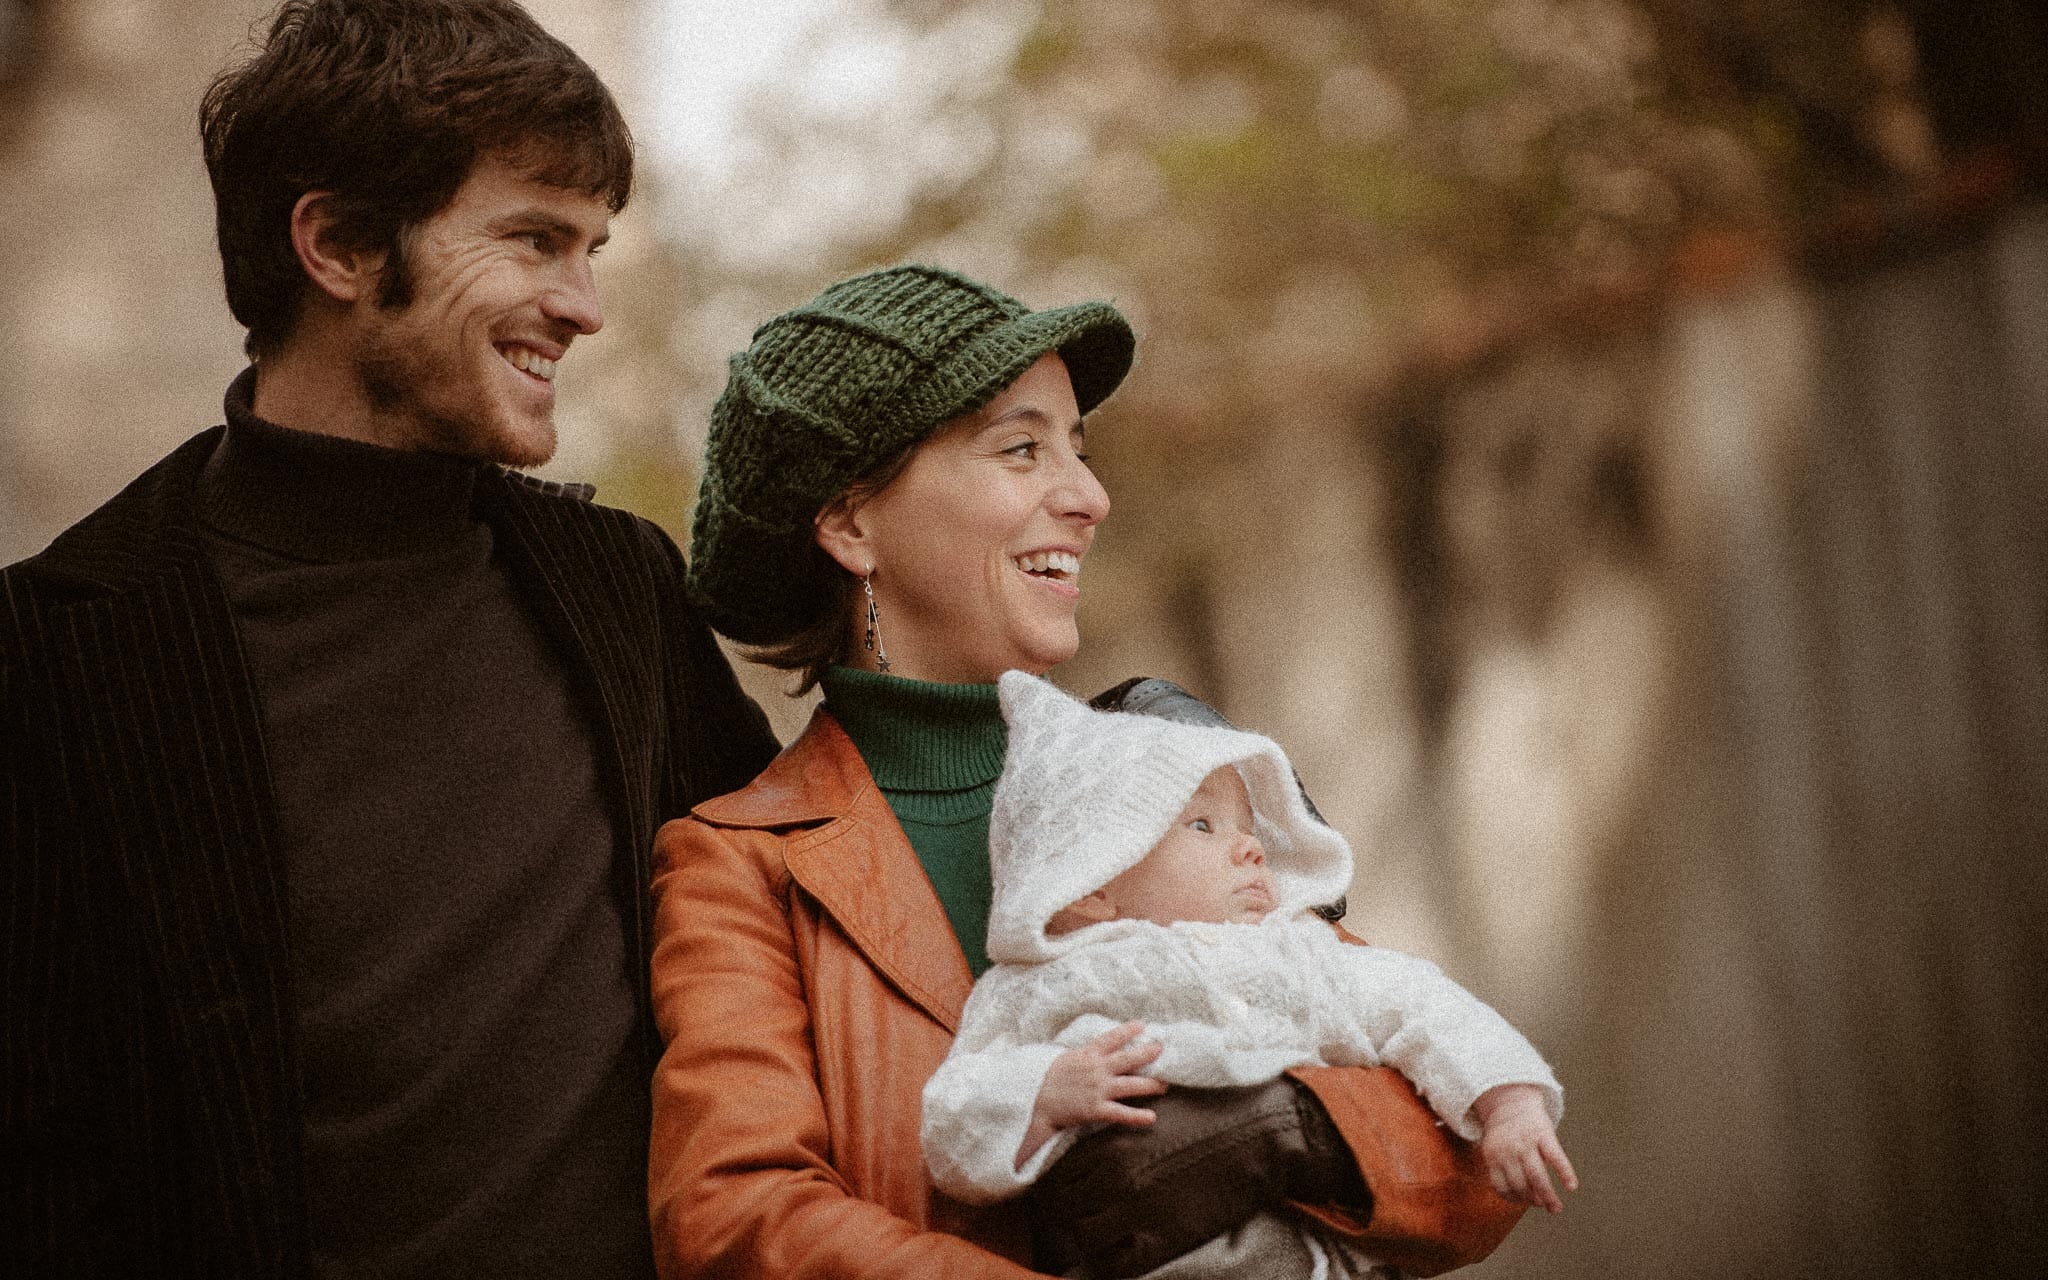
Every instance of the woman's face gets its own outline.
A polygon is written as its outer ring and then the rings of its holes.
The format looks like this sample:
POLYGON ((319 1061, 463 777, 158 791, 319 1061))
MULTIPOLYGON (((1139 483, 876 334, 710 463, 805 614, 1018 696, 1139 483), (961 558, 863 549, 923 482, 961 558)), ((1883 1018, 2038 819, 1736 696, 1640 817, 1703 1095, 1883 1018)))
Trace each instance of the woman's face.
MULTIPOLYGON (((1074 654, 1079 642, 1075 619, 1081 563, 1110 502, 1086 462, 1083 429, 1066 368, 1056 353, 1042 357, 983 409, 946 425, 914 451, 904 471, 881 492, 855 506, 836 504, 818 518, 818 541, 849 573, 871 573, 883 642, 894 674, 946 683, 990 682, 1010 668, 1040 674, 1074 654)), ((856 646, 850 660, 872 669, 875 656, 856 646)), ((864 616, 864 598, 856 592, 855 606, 864 616)))

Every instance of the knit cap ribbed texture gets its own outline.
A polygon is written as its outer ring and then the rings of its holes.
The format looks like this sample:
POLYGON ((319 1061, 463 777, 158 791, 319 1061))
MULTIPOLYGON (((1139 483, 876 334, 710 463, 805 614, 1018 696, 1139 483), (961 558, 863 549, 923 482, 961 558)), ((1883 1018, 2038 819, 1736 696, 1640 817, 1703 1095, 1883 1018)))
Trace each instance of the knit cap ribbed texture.
POLYGON ((1035 676, 1010 671, 1000 678, 999 694, 1009 733, 1004 768, 996 787, 989 827, 993 888, 988 953, 1000 963, 1033 963, 1051 958, 1088 937, 1100 938, 1143 922, 1113 921, 1051 939, 1044 928, 1054 914, 1138 863, 1160 839, 1206 777, 1217 768, 1234 764, 1246 783, 1276 892, 1276 911, 1294 913, 1334 900, 1349 890, 1353 854, 1343 837, 1311 815, 1283 751, 1267 737, 1235 729, 1179 723, 1150 715, 1096 711, 1035 676))
POLYGON ((830 286, 809 303, 767 320, 730 364, 728 385, 712 411, 705 466, 692 529, 689 581, 691 593, 713 627, 741 643, 774 644, 814 624, 826 600, 826 575, 837 570, 814 543, 813 521, 824 506, 862 476, 955 418, 984 406, 1048 351, 1061 354, 1084 416, 1112 392, 1130 369, 1135 339, 1125 318, 1106 302, 1090 302, 1035 312, 1001 292, 942 268, 912 264, 870 272, 830 286))

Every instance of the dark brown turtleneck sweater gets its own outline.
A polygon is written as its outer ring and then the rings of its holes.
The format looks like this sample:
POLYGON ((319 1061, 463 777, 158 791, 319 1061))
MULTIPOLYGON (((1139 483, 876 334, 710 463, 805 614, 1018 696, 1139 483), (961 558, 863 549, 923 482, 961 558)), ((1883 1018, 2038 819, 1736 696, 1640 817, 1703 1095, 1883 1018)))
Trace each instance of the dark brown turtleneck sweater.
POLYGON ((290 898, 291 962, 304 1078, 308 1220, 318 1276, 644 1276, 652 1273, 645 1205, 648 1086, 615 860, 626 859, 597 781, 594 739, 561 661, 522 601, 490 530, 470 509, 478 462, 289 431, 254 417, 247 374, 228 392, 228 429, 201 480, 201 514, 259 692, 290 898))

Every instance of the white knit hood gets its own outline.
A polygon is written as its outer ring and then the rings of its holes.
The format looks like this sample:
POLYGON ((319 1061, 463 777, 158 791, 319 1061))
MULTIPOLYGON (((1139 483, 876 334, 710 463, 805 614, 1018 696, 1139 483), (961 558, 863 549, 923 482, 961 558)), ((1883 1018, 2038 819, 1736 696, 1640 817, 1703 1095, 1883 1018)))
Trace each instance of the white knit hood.
POLYGON ((1009 733, 1004 767, 993 797, 989 847, 994 881, 987 954, 996 963, 1034 963, 1052 958, 1080 943, 1156 926, 1133 920, 1106 921, 1056 938, 1045 934, 1051 917, 1138 863, 1163 836, 1210 772, 1234 764, 1245 781, 1275 889, 1276 912, 1289 916, 1339 898, 1349 889, 1353 858, 1346 840, 1311 815, 1283 751, 1264 736, 1227 728, 1190 725, 1146 714, 1096 711, 1036 677, 1014 671, 1002 675, 998 693, 1009 733))

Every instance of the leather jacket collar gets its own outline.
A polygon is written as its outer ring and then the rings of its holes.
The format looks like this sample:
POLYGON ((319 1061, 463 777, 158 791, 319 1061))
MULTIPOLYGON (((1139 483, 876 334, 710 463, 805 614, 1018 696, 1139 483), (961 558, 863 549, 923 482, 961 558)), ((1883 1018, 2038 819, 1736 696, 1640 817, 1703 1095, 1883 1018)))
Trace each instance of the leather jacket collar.
POLYGON ((814 827, 787 840, 784 857, 793 880, 815 899, 878 970, 948 1031, 954 1033, 973 982, 971 971, 927 875, 854 745, 833 716, 821 706, 803 733, 746 788, 700 803, 692 812, 700 820, 721 827, 786 831, 814 827))

